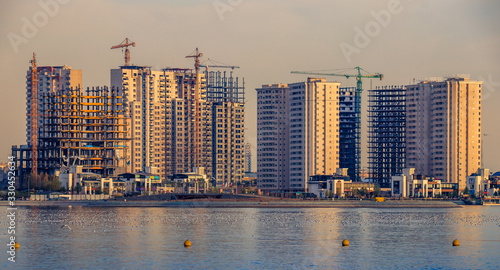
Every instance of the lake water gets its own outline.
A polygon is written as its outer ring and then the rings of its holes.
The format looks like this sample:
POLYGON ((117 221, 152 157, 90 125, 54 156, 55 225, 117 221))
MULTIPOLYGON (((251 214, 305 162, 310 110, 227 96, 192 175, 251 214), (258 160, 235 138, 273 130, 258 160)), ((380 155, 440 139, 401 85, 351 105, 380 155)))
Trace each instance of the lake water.
POLYGON ((48 207, 20 207, 17 211, 18 222, 16 236, 21 246, 17 251, 15 264, 7 260, 7 218, 5 213, 0 219, 1 237, 4 249, 0 269, 224 269, 446 269, 500 269, 500 206, 468 206, 460 209, 427 208, 413 209, 392 208, 294 209, 183 208, 101 208, 79 207, 66 208, 48 207), (188 238, 192 243, 192 248, 184 248, 183 243, 188 238), (350 247, 341 247, 342 239, 349 239, 350 247), (451 247, 454 239, 460 240, 460 247, 451 247))

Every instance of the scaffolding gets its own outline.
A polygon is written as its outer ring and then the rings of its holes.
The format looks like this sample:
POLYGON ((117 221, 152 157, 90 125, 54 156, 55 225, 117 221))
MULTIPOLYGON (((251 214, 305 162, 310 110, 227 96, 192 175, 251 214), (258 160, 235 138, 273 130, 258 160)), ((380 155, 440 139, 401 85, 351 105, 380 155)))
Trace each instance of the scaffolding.
POLYGON ((369 131, 368 136, 369 144, 368 149, 369 159, 368 164, 372 180, 377 183, 382 187, 390 187, 392 175, 400 174, 405 167, 405 149, 406 107, 406 90, 404 86, 385 86, 383 87, 377 87, 373 90, 369 90, 369 131))
MULTIPOLYGON (((43 110, 42 120, 39 126, 38 135, 38 171, 52 175, 58 172, 68 170, 71 165, 82 166, 84 172, 91 172, 100 174, 104 177, 111 177, 126 171, 127 149, 126 142, 131 139, 127 137, 127 126, 125 116, 127 110, 122 101, 122 97, 117 95, 115 90, 104 87, 88 88, 83 94, 80 88, 59 90, 52 93, 44 93, 40 106, 43 110)), ((32 148, 29 146, 12 146, 12 152, 19 162, 19 167, 21 175, 29 175, 33 170, 29 164, 33 156, 27 152, 32 148)))
POLYGON ((360 174, 359 176, 361 155, 360 144, 360 110, 361 93, 354 87, 346 87, 340 88, 339 103, 340 110, 339 115, 339 168, 348 168, 348 174, 351 180, 356 181, 360 181, 360 174))
POLYGON ((213 177, 215 178, 217 187, 231 186, 242 181, 244 178, 245 167, 244 108, 244 81, 240 84, 238 77, 233 77, 233 72, 219 71, 206 71, 205 76, 207 79, 207 93, 206 98, 212 109, 212 131, 213 145, 212 149, 213 163, 213 177))
POLYGON ((244 104, 245 103, 244 90, 244 79, 240 86, 238 77, 233 77, 233 71, 229 72, 229 76, 228 77, 225 70, 224 72, 218 71, 212 71, 204 73, 208 83, 207 100, 213 102, 232 102, 244 104))

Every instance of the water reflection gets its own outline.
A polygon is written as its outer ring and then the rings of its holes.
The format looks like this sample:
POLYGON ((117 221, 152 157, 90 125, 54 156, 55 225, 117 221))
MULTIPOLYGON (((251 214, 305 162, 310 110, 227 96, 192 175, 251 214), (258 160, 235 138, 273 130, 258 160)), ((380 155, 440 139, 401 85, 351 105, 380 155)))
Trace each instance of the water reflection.
MULTIPOLYGON (((301 269, 305 267, 329 269, 403 268, 408 269, 435 268, 497 268, 497 251, 500 247, 500 207, 469 207, 458 209, 241 209, 185 208, 181 209, 163 208, 67 208, 29 207, 18 209, 19 220, 17 236, 21 245, 15 265, 23 269, 58 268, 127 268, 177 269, 190 268, 208 269, 259 268, 274 268, 301 269), (461 247, 451 247, 452 239, 460 239, 461 247), (183 248, 183 243, 188 238, 193 244, 190 249, 183 248), (346 248, 341 246, 342 239, 349 239, 351 245, 346 248)), ((0 226, 7 227, 6 216, 2 216, 0 226)), ((8 235, 3 231, 0 239, 6 244, 8 235)), ((2 269, 9 267, 9 263, 6 259, 1 264, 2 269)))

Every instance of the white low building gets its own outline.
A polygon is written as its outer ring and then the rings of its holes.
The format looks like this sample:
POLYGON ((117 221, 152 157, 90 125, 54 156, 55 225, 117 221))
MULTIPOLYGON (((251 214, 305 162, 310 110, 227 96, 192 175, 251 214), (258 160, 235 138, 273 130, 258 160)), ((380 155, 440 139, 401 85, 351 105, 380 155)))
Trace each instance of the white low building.
POLYGON ((391 196, 396 197, 424 197, 424 198, 440 196, 442 193, 442 185, 440 180, 433 179, 422 175, 414 175, 415 169, 413 168, 406 168, 401 175, 392 176, 391 180, 391 196))
POLYGON ((345 183, 352 183, 347 173, 347 169, 343 168, 338 168, 335 175, 318 175, 310 176, 307 185, 307 191, 314 194, 320 198, 326 198, 330 194, 336 197, 341 197, 345 196, 345 183))
POLYGON ((469 176, 467 176, 466 185, 466 186, 469 191, 469 195, 481 196, 488 195, 489 183, 489 169, 479 169, 478 172, 473 174, 469 176))
POLYGON ((173 177, 173 181, 181 185, 183 193, 206 193, 208 190, 208 180, 207 176, 204 172, 204 168, 195 168, 194 172, 179 174, 175 174, 173 177))

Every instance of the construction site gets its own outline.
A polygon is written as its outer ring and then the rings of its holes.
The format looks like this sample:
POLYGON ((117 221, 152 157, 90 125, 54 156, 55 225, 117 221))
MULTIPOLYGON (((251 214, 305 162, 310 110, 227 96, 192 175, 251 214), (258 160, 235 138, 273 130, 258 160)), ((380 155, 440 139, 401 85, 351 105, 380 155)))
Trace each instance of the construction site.
POLYGON ((233 76, 233 71, 237 66, 222 65, 208 60, 202 63, 199 59, 204 55, 197 50, 185 57, 194 59, 194 69, 182 68, 169 68, 154 70, 147 66, 130 65, 130 46, 135 47, 135 42, 127 39, 110 49, 124 49, 124 65, 111 70, 110 86, 88 88, 83 91, 81 70, 74 70, 67 66, 49 66, 37 67, 34 53, 27 75, 27 145, 12 146, 12 154, 17 160, 21 184, 31 175, 43 173, 54 175, 65 172, 73 165, 82 166, 83 172, 100 174, 104 177, 113 177, 126 172, 148 172, 160 175, 161 180, 169 179, 174 174, 192 172, 200 167, 217 186, 231 186, 244 179, 244 82, 233 76), (208 69, 219 69, 230 68, 230 72, 208 69))
MULTIPOLYGON (((122 97, 116 95, 115 91, 106 87, 91 88, 82 93, 81 89, 67 89, 44 94, 39 107, 43 108, 44 113, 40 119, 43 119, 38 128, 36 161, 38 174, 45 173, 50 175, 68 171, 70 166, 75 165, 83 166, 83 171, 97 173, 106 177, 112 177, 125 172, 127 159, 125 145, 131 139, 128 137, 124 114, 126 110, 122 102, 122 97)), ((19 161, 20 180, 33 173, 34 160, 33 147, 22 147, 12 146, 12 155, 19 161)))

